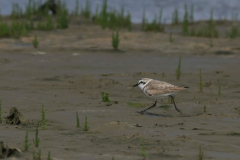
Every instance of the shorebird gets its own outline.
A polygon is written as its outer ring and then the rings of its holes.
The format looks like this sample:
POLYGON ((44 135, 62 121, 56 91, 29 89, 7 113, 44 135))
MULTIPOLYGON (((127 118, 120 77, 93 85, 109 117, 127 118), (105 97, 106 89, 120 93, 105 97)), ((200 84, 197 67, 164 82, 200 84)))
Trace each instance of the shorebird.
POLYGON ((139 112, 137 113, 143 114, 148 110, 156 106, 157 102, 157 100, 163 98, 168 97, 172 98, 174 105, 176 110, 182 114, 182 113, 177 107, 175 103, 173 95, 177 93, 177 92, 185 89, 190 87, 181 87, 170 84, 165 82, 152 79, 148 78, 142 78, 137 84, 132 87, 140 86, 139 87, 148 97, 156 99, 154 105, 146 109, 139 112))

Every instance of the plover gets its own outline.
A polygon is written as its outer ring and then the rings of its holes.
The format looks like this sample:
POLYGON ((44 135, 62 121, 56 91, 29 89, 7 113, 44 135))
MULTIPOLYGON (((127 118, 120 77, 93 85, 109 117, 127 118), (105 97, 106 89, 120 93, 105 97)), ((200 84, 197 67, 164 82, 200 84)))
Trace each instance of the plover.
POLYGON ((190 87, 181 87, 177 86, 161 81, 155 80, 148 78, 144 78, 140 80, 139 80, 138 84, 134 85, 133 87, 139 86, 139 88, 143 90, 143 91, 148 97, 156 99, 154 105, 142 111, 141 111, 137 113, 144 114, 144 112, 156 106, 157 102, 157 100, 166 97, 171 97, 173 101, 175 108, 178 112, 182 113, 177 107, 175 103, 173 95, 177 92, 185 89, 190 87))

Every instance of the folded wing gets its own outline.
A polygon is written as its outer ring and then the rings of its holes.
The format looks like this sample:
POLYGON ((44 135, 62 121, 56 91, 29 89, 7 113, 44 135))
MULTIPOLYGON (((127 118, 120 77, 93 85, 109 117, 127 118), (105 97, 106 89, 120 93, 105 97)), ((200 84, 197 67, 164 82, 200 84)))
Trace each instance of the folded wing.
POLYGON ((186 88, 182 87, 180 87, 172 85, 168 83, 161 81, 153 80, 149 82, 145 88, 145 92, 150 96, 155 96, 163 94, 165 94, 173 92, 177 92, 186 88))

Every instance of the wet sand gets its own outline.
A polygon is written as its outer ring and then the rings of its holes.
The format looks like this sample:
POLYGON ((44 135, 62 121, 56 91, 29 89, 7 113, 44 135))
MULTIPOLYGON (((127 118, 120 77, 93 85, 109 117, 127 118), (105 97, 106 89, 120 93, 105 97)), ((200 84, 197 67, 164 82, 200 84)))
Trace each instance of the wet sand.
POLYGON ((56 30, 48 32, 38 31, 32 31, 29 36, 17 40, 5 38, 0 40, 0 98, 2 102, 2 116, 6 117, 11 107, 17 107, 29 123, 18 126, 7 125, 4 120, 0 127, 0 138, 9 146, 13 146, 23 149, 25 133, 29 131, 30 150, 19 155, 19 159, 32 159, 32 152, 41 149, 42 153, 42 159, 46 159, 49 150, 54 159, 106 159, 125 160, 142 159, 142 139, 144 139, 147 159, 174 159, 187 160, 198 159, 200 145, 204 152, 204 159, 239 159, 239 141, 240 129, 239 125, 240 111, 239 100, 240 96, 239 69, 240 54, 239 45, 239 38, 234 40, 225 38, 213 39, 213 48, 208 38, 185 37, 177 34, 173 34, 174 42, 169 44, 169 34, 134 31, 130 32, 120 31, 120 44, 118 52, 111 48, 111 30, 103 30, 98 26, 90 24, 79 24, 75 22, 67 30, 56 30), (168 99, 160 100, 155 108, 149 110, 149 114, 141 115, 135 112, 145 109, 153 103, 155 99, 150 99, 138 88, 131 88, 137 81, 145 77, 166 81, 175 85, 191 87, 177 94, 175 100, 178 107, 184 114, 181 114, 175 110, 173 104, 168 104, 168 99), (39 129, 40 147, 36 149, 31 141, 35 136, 36 123, 41 119, 42 102, 46 109, 47 130, 39 129), (89 131, 84 131, 80 128, 76 128, 76 110, 79 114, 81 128, 83 128, 86 114, 88 118, 89 131), (178 65, 179 56, 182 56, 182 77, 177 81, 175 73, 178 65), (199 92, 199 68, 202 68, 202 77, 204 86, 203 93, 199 92), (31 44, 35 34, 38 34, 40 44, 36 50, 31 44), (109 99, 114 102, 101 102, 101 92, 109 93, 109 99), (142 103, 146 107, 130 107, 127 102, 136 103, 142 103), (221 85, 221 96, 218 95, 219 81, 221 85), (166 77, 161 77, 164 71, 166 77), (205 83, 211 82, 210 87, 205 83), (204 106, 206 106, 206 113, 204 113, 204 106))

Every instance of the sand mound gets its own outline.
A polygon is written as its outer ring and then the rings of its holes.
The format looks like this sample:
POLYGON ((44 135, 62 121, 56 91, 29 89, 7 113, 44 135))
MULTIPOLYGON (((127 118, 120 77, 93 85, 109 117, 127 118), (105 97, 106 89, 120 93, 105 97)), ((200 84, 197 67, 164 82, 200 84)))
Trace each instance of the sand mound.
POLYGON ((10 110, 10 112, 8 116, 6 118, 6 123, 9 124, 18 125, 24 122, 24 118, 22 114, 20 113, 16 107, 12 107, 10 110))
POLYGON ((0 159, 5 158, 12 156, 17 155, 22 152, 21 151, 21 150, 17 148, 15 148, 4 146, 3 141, 0 141, 0 159))

